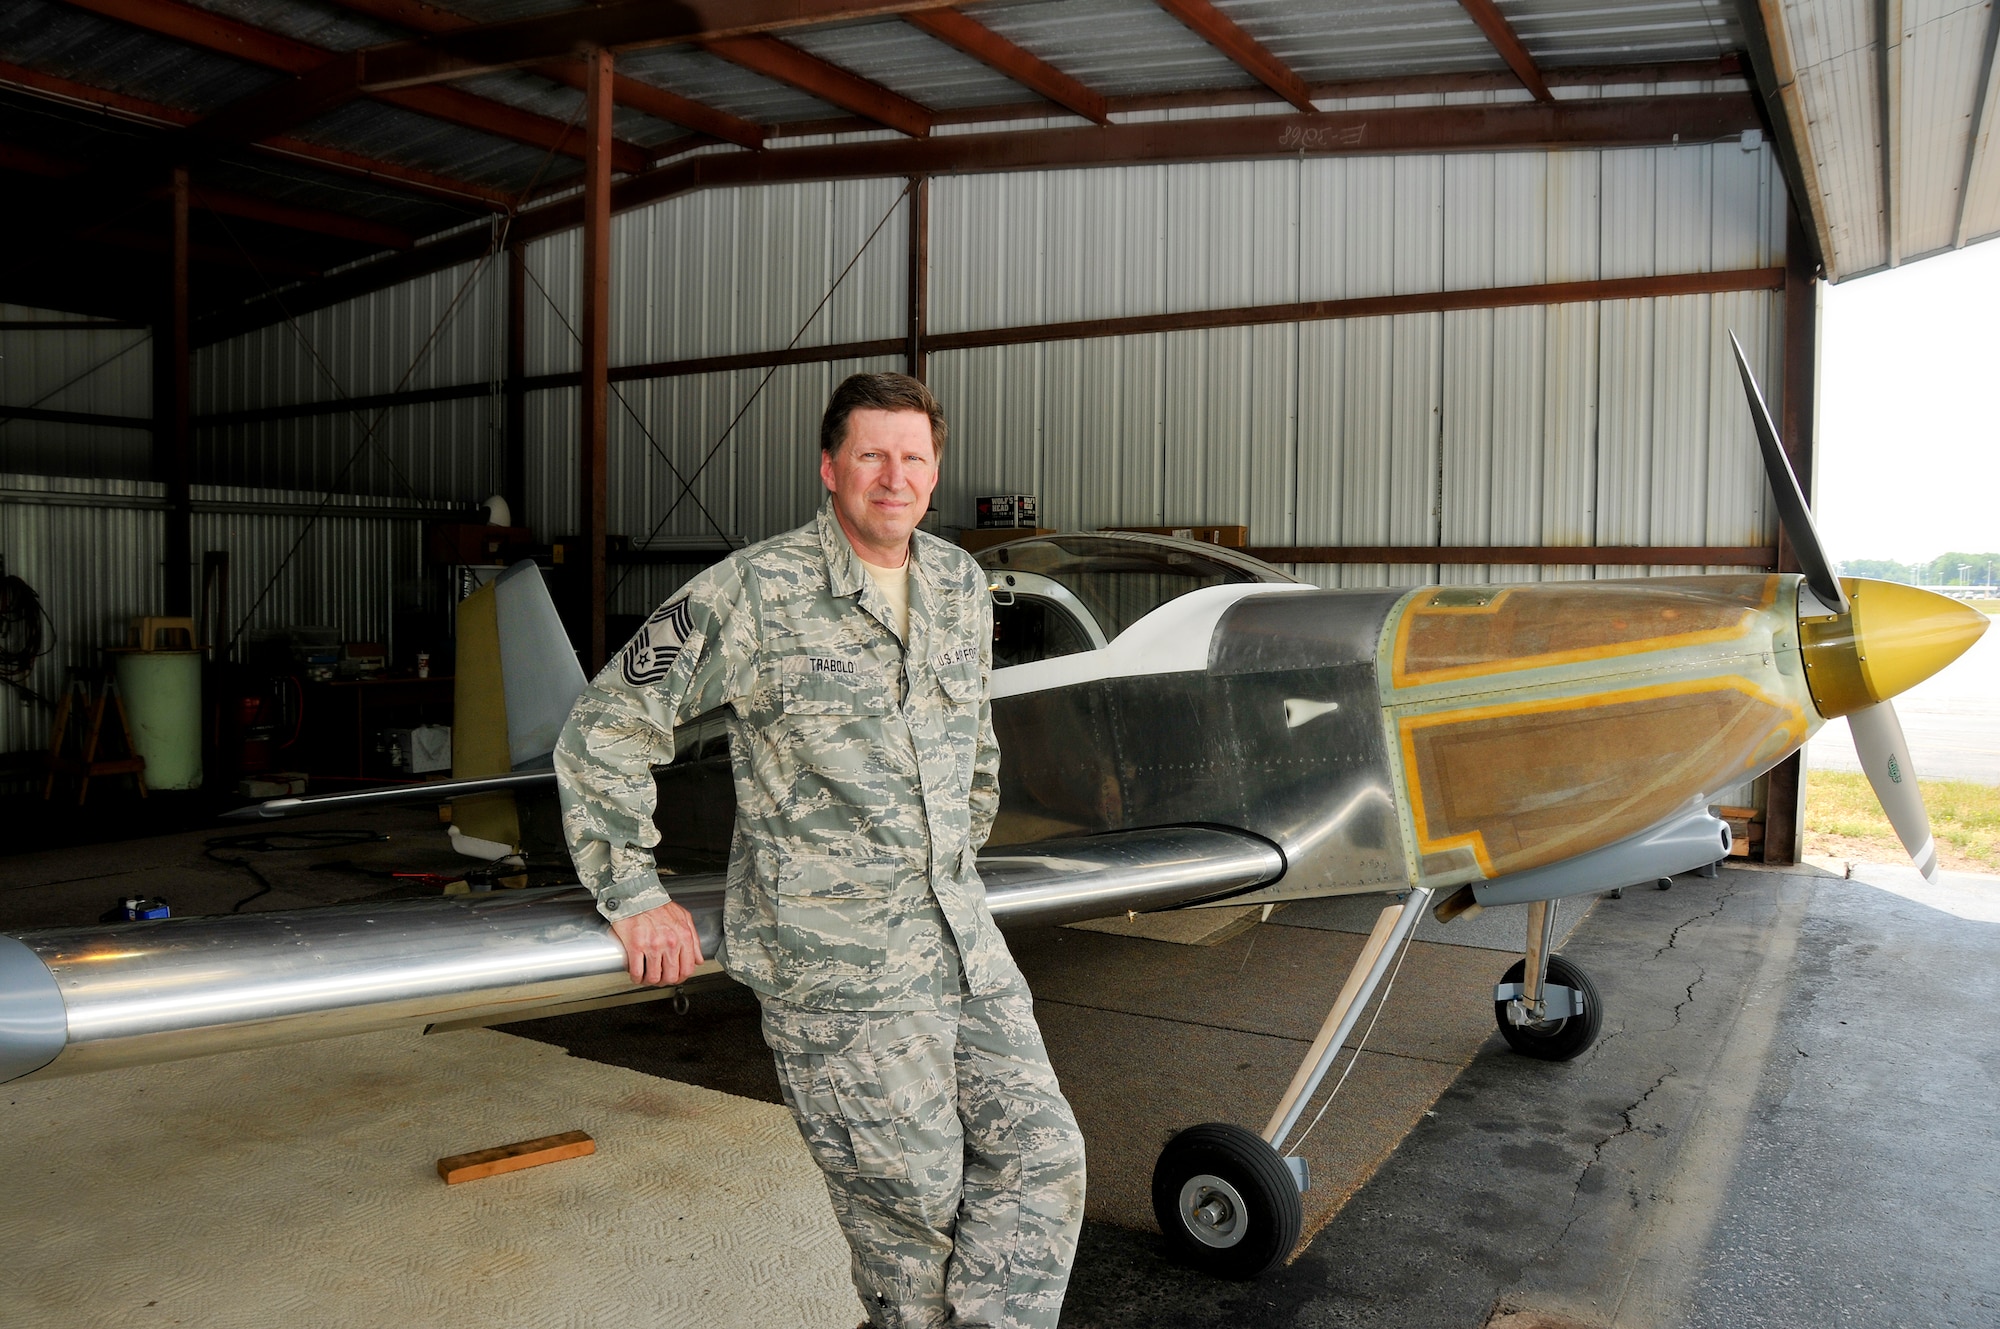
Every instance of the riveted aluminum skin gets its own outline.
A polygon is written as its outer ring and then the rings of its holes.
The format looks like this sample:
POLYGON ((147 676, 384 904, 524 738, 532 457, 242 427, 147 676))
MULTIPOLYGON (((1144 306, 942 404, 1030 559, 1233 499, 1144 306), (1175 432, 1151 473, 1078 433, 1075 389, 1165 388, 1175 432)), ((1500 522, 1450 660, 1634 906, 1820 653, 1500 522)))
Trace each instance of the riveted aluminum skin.
POLYGON ((1409 882, 1376 679, 1376 654, 1382 629, 1403 590, 1355 590, 1244 597, 1217 620, 1204 671, 1101 679, 996 700, 995 724, 1002 752, 1002 803, 994 845, 1037 840, 1059 828, 1082 835, 1139 827, 1199 823, 1238 826, 1279 846, 1287 866, 1282 880, 1232 901, 1264 903, 1333 889, 1353 894, 1403 888, 1409 882))

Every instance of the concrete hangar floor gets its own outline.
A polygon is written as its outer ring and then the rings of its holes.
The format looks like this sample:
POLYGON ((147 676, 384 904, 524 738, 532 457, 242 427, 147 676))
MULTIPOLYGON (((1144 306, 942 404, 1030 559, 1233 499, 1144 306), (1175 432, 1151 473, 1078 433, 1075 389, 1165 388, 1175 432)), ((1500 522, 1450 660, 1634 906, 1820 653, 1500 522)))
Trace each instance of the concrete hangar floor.
MULTIPOLYGON (((1359 946, 1377 902, 1310 902, 1229 927, 1187 922, 1143 936, 1070 928, 1016 934, 1052 1052, 1090 1143, 1092 1201, 1064 1326, 1418 1326, 1425 1327, 2000 1325, 2000 1158, 1992 1148, 2000 1040, 2000 879, 1951 874, 1931 889, 1909 868, 1862 865, 1848 878, 1823 870, 1731 869, 1567 911, 1564 953, 1593 973, 1607 1003, 1602 1039, 1579 1061, 1551 1066, 1512 1055, 1493 1031, 1489 993, 1522 929, 1510 910, 1420 933, 1352 1077, 1308 1138, 1307 1244, 1289 1265, 1253 1284, 1217 1283, 1166 1263, 1146 1205, 1151 1160, 1172 1130, 1207 1119, 1262 1125, 1359 946)), ((859 1316, 822 1189, 781 1107, 748 994, 725 985, 694 994, 684 1014, 665 1002, 450 1034, 384 1033, 0 1090, 0 1322, 7 1325, 850 1326, 859 1316), (437 1156, 571 1128, 593 1132, 597 1156, 447 1188, 430 1168, 437 1156)), ((204 858, 200 833, 0 859, 0 930, 91 921, 115 895, 177 892, 177 912, 223 912, 255 886, 240 868, 204 858)), ((301 908, 380 890, 368 867, 417 868, 436 827, 414 813, 354 817, 393 840, 258 863, 272 888, 244 908, 301 908)))

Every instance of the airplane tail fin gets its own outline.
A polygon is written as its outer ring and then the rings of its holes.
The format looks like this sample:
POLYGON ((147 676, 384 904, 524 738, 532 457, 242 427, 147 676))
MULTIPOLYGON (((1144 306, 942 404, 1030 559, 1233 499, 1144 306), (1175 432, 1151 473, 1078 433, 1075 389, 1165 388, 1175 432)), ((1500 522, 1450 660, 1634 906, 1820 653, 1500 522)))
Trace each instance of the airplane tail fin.
MULTIPOLYGON (((522 560, 460 603, 456 612, 457 658, 454 689, 453 778, 470 779, 547 768, 564 722, 587 682, 537 565, 522 560)), ((454 802, 453 824, 463 836, 492 844, 519 846, 522 837, 512 792, 463 797, 454 802)))

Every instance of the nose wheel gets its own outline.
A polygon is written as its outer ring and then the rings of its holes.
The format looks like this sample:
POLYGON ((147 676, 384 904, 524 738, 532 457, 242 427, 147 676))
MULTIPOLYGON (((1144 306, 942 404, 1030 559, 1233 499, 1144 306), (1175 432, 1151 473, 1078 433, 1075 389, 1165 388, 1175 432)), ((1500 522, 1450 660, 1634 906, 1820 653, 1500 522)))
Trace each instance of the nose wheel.
POLYGON ((1548 957, 1540 1013, 1527 1008, 1519 994, 1526 971, 1526 961, 1516 961, 1504 975, 1498 992, 1511 995, 1495 997, 1495 1014, 1500 1033, 1517 1053, 1542 1060, 1559 1061, 1574 1059, 1594 1044, 1602 1025, 1602 1003, 1592 980, 1585 972, 1557 954, 1548 957))
POLYGON ((1302 1205, 1297 1181, 1276 1150, 1255 1132, 1234 1124, 1210 1123, 1183 1129, 1164 1148, 1153 1173, 1152 1196, 1155 1215, 1175 1261, 1212 1275, 1239 1280, 1254 1279, 1277 1265, 1294 1249, 1302 1228, 1302 1205))

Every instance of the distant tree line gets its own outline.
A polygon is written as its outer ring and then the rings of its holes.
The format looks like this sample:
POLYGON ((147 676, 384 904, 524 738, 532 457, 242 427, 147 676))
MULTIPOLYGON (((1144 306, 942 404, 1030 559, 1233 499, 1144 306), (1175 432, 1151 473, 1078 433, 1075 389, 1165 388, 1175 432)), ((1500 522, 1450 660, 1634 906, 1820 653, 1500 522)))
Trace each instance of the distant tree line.
POLYGON ((2000 583, 2000 553, 1971 553, 1951 551, 1925 562, 1907 564, 1891 560, 1863 559, 1840 561, 1839 568, 1841 575, 1918 585, 1944 586, 1955 585, 1992 586, 2000 583))

